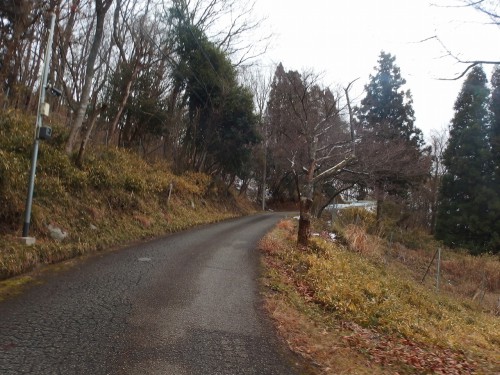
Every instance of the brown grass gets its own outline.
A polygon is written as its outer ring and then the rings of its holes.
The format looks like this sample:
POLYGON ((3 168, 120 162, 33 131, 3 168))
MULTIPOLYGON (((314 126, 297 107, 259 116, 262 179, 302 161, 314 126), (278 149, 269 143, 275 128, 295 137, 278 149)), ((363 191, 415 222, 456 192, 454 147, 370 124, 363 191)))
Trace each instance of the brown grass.
POLYGON ((151 227, 152 223, 152 219, 146 216, 138 214, 133 215, 133 217, 138 223, 142 225, 142 227, 147 228, 151 227))
MULTIPOLYGON (((173 174, 167 162, 159 161, 148 163, 133 152, 112 147, 95 147, 87 152, 82 168, 77 168, 63 150, 67 133, 67 127, 53 124, 54 136, 51 140, 40 145, 39 159, 31 219, 30 235, 36 238, 36 245, 27 247, 17 239, 20 233, 27 187, 29 164, 33 133, 33 119, 15 111, 1 111, 0 120, 0 280, 23 274, 43 266, 121 245, 141 239, 155 237, 201 224, 214 222, 256 211, 253 204, 236 194, 227 194, 226 186, 213 182, 210 176, 199 173, 186 173, 180 176, 173 174), (69 236, 60 243, 52 239, 46 227, 50 222, 68 232, 69 236)), ((15 288, 16 284, 5 280, 0 286, 10 285, 15 288)))
POLYGON ((353 224, 351 224, 346 227, 344 231, 344 235, 349 244, 350 248, 354 251, 359 253, 365 256, 377 258, 381 258, 384 254, 384 250, 383 245, 381 239, 375 236, 368 235, 363 228, 353 224))
MULTIPOLYGON (((261 243, 266 271, 264 282, 267 288, 266 305, 271 316, 275 319, 278 329, 292 350, 298 353, 314 367, 316 373, 329 374, 397 373, 402 374, 434 373, 441 374, 496 374, 499 370, 500 322, 477 306, 447 291, 436 294, 432 284, 421 285, 417 279, 422 271, 413 269, 416 263, 425 268, 429 251, 408 250, 399 243, 388 248, 385 240, 365 233, 361 228, 349 227, 343 233, 349 244, 349 251, 320 238, 315 238, 311 249, 298 250, 295 244, 295 225, 291 221, 279 223, 276 230, 267 235, 261 243), (373 243, 375 250, 369 248, 373 243)), ((496 275, 497 266, 489 256, 480 262, 456 254, 456 266, 465 261, 470 267, 462 272, 477 271, 477 267, 487 268, 484 273, 496 275)))
MULTIPOLYGON (((473 256, 462 250, 455 251, 447 248, 435 241, 426 233, 416 230, 405 232, 397 228, 388 228, 389 235, 382 238, 368 232, 373 232, 372 221, 366 212, 363 219, 359 221, 359 213, 356 209, 342 214, 342 219, 335 224, 336 228, 347 242, 350 249, 371 260, 384 263, 388 269, 412 276, 415 281, 421 281, 438 247, 442 249, 441 257, 440 288, 441 292, 457 297, 465 298, 477 304, 483 309, 496 314, 500 314, 500 256, 486 254, 479 256, 473 256), (351 221, 358 221, 360 225, 355 225, 351 221)), ((431 265, 425 279, 425 285, 432 289, 436 286, 437 258, 431 265)))
POLYGON ((294 228, 294 223, 289 220, 282 220, 277 224, 277 228, 282 229, 286 231, 291 232, 294 228))
POLYGON ((311 364, 311 372, 318 374, 336 374, 340 375, 357 374, 385 374, 378 366, 372 366, 369 359, 359 354, 357 350, 346 344, 343 338, 350 333, 339 326, 334 328, 318 324, 309 319, 288 302, 279 298, 267 297, 265 304, 265 308, 275 321, 280 323, 276 325, 280 335, 294 352, 298 354, 311 364))

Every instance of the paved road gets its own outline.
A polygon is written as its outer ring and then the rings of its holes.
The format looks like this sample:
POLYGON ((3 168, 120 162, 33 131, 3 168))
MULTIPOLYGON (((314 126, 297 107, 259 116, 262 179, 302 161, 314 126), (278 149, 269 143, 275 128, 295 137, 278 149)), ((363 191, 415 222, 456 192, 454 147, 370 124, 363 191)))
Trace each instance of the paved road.
POLYGON ((31 287, 22 295, 0 303, 0 375, 18 374, 180 374, 299 374, 292 357, 277 340, 270 323, 261 310, 257 284, 258 266, 257 241, 279 218, 279 214, 265 214, 233 220, 180 233, 144 244, 90 258, 65 271, 46 276, 42 284, 31 287))

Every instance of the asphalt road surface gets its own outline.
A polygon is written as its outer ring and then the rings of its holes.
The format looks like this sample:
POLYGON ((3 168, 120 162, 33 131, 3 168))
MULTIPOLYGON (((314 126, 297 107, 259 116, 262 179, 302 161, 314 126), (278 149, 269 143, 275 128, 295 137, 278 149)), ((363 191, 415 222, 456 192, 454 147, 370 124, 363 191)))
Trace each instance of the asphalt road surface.
POLYGON ((23 374, 164 374, 168 375, 201 374, 300 374, 293 357, 277 339, 271 324, 262 311, 258 287, 258 262, 257 241, 279 220, 280 214, 263 214, 224 222, 176 234, 143 244, 89 258, 63 271, 44 273, 40 284, 29 287, 24 293, 0 303, 0 375, 23 374))

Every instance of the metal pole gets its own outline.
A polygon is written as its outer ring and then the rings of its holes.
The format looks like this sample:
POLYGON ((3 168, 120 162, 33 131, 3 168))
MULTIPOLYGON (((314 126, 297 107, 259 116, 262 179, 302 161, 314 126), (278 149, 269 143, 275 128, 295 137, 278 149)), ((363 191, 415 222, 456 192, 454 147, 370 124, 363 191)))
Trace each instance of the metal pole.
POLYGON ((49 70, 52 48, 53 36, 56 16, 55 13, 51 13, 51 19, 49 35, 45 53, 44 65, 40 90, 36 122, 33 148, 32 155, 27 197, 26 201, 24 222, 23 226, 22 237, 28 237, 30 225, 33 195, 37 161, 39 144, 39 131, 42 125, 42 116, 41 112, 42 106, 45 102, 45 94, 49 70))
POLYGON ((421 283, 423 283, 425 279, 425 278, 429 271, 431 266, 434 261, 435 258, 439 251, 439 247, 434 254, 432 259, 428 266, 424 275, 421 281, 421 283))

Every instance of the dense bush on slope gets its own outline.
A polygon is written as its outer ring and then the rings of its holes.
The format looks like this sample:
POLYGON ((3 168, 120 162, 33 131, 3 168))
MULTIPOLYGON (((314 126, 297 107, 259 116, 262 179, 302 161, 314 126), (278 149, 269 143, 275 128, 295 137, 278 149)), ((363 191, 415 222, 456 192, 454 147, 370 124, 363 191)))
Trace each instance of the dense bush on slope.
POLYGON ((500 276, 498 259, 492 256, 477 258, 472 263, 469 254, 446 251, 443 261, 441 291, 437 294, 429 277, 426 284, 420 281, 433 254, 426 249, 408 249, 400 243, 390 243, 386 239, 366 233, 363 225, 373 220, 369 214, 357 216, 355 212, 347 213, 336 223, 337 237, 333 242, 328 232, 332 225, 316 223, 319 235, 313 237, 310 248, 297 248, 295 238, 296 222, 284 221, 260 242, 266 268, 264 282, 267 287, 267 305, 272 316, 276 319, 278 329, 292 348, 320 368, 322 374, 381 373, 419 374, 424 373, 457 374, 480 373, 488 374, 498 373, 500 360, 500 322, 495 315, 495 307, 478 300, 472 301, 473 294, 465 296, 460 289, 467 289, 474 275, 483 275, 489 284, 483 285, 489 295, 498 298, 500 276), (348 222, 349 217, 356 217, 357 225, 348 222))
POLYGON ((0 279, 27 271, 40 264, 55 262, 128 241, 155 236, 203 223, 216 221, 248 212, 252 209, 249 204, 226 195, 226 189, 220 189, 207 175, 189 172, 179 176, 172 173, 165 162, 147 163, 135 154, 122 149, 110 148, 97 149, 89 152, 82 168, 78 169, 62 150, 67 135, 65 129, 54 126, 54 138, 47 142, 42 142, 40 148, 34 195, 30 235, 36 236, 36 246, 26 247, 16 239, 20 235, 23 221, 34 126, 34 119, 13 111, 0 113, 0 279), (49 226, 57 228, 69 235, 60 243, 51 237, 49 226))

